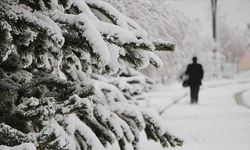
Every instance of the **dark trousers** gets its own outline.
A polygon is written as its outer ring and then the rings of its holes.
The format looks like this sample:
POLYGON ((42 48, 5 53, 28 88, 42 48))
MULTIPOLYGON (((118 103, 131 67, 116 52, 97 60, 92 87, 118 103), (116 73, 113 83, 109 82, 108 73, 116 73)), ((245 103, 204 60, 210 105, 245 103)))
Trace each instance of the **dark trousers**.
POLYGON ((198 97, 200 85, 191 85, 190 88, 191 104, 196 103, 198 103, 198 97))

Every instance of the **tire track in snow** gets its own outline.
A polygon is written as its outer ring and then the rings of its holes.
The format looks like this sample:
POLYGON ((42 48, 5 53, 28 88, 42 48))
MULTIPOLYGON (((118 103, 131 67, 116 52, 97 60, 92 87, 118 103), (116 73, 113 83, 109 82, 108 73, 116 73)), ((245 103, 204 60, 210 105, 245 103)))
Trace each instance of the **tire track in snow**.
POLYGON ((188 93, 190 92, 187 92, 185 93, 181 96, 178 98, 174 100, 172 101, 174 102, 172 102, 161 110, 159 113, 161 115, 169 108, 174 105, 178 103, 179 101, 183 99, 187 96, 188 96, 188 93))

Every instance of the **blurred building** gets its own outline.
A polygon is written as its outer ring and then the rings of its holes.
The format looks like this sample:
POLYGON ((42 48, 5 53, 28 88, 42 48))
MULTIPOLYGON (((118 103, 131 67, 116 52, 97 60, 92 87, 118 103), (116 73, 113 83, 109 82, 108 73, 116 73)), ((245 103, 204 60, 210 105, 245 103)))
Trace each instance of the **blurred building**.
MULTIPOLYGON (((239 66, 240 71, 249 70, 250 70, 250 52, 247 53, 241 58, 239 66)), ((250 23, 248 23, 247 26, 249 34, 250 34, 250 23)), ((250 45, 247 47, 250 49, 250 45)), ((248 43, 250 44, 250 42, 248 43)))
POLYGON ((241 71, 248 70, 250 70, 250 52, 248 53, 243 57, 242 58, 240 61, 240 62, 239 66, 241 71))

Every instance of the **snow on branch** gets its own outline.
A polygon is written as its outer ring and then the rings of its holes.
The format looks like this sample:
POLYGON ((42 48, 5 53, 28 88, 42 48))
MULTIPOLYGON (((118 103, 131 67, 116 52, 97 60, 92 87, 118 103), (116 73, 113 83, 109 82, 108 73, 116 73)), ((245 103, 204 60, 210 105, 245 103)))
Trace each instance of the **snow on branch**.
POLYGON ((169 147, 169 146, 173 147, 180 146, 183 144, 183 140, 180 139, 170 134, 166 129, 164 123, 160 120, 163 120, 155 113, 151 113, 153 112, 145 109, 141 111, 145 120, 146 124, 145 132, 148 138, 158 142, 159 141, 163 147, 169 147))
POLYGON ((3 123, 1 123, 0 126, 0 143, 5 145, 14 146, 18 144, 20 144, 24 142, 29 142, 29 140, 27 136, 25 135, 27 134, 22 133, 22 132, 11 127, 3 123))
POLYGON ((75 115, 74 114, 70 114, 65 120, 66 128, 67 133, 72 136, 76 135, 76 138, 78 138, 78 143, 82 149, 83 148, 85 147, 84 144, 86 144, 86 148, 88 149, 97 150, 104 150, 104 148, 103 146, 91 129, 75 115), (84 143, 82 143, 83 141, 81 140, 84 140, 84 143))
POLYGON ((128 29, 127 21, 126 20, 125 16, 122 14, 116 9, 109 4, 103 1, 93 0, 86 0, 87 4, 92 8, 97 9, 107 16, 110 20, 111 19, 114 24, 118 25, 123 28, 128 29))
POLYGON ((0 149, 3 150, 36 150, 36 148, 34 144, 32 143, 24 143, 13 147, 11 147, 0 145, 0 149))
POLYGON ((150 59, 150 63, 154 66, 158 68, 161 68, 163 66, 163 62, 162 61, 155 53, 149 52, 148 51, 148 55, 150 59))
POLYGON ((88 45, 93 48, 92 49, 93 53, 99 58, 99 61, 103 62, 103 65, 105 65, 109 62, 110 58, 110 54, 107 46, 105 42, 102 38, 100 34, 95 27, 93 23, 89 20, 88 16, 83 13, 81 13, 77 15, 66 14, 58 12, 57 13, 52 16, 52 17, 54 20, 64 24, 68 24, 71 28, 73 28, 77 30, 79 35, 88 42, 88 45))
POLYGON ((114 103, 110 106, 110 110, 121 116, 123 116, 127 118, 133 119, 135 122, 139 130, 141 130, 145 128, 145 123, 143 119, 143 117, 140 111, 133 105, 120 102, 115 102, 117 103, 114 103))
POLYGON ((130 31, 120 27, 113 24, 107 23, 106 22, 98 21, 99 22, 95 22, 95 24, 97 28, 107 41, 114 43, 125 48, 125 49, 134 48, 141 48, 147 50, 154 50, 154 46, 149 40, 145 41, 147 40, 138 39, 134 33, 130 31))
MULTIPOLYGON (((144 40, 147 39, 147 32, 131 19, 126 16, 125 16, 122 14, 115 8, 109 4, 103 1, 93 0, 86 0, 87 4, 93 9, 97 9, 98 10, 110 19, 114 24, 119 26, 125 29, 131 30, 135 34, 137 38, 144 39, 144 40)), ((102 18, 99 19, 102 20, 102 18)))

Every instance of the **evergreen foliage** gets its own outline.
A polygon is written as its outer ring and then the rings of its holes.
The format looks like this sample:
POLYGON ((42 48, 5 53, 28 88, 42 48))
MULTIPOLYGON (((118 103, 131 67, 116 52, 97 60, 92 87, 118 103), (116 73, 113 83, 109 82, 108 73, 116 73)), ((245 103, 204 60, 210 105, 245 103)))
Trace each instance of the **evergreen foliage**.
POLYGON ((165 147, 182 145, 182 141, 169 133, 157 115, 137 105, 137 100, 143 98, 143 93, 149 89, 152 81, 135 70, 147 67, 150 63, 159 68, 163 62, 154 54, 154 50, 173 50, 174 44, 157 41, 152 42, 147 37, 147 32, 132 20, 124 15, 107 3, 100 0, 0 0, 0 124, 0 149, 7 149, 11 148, 20 150, 25 149, 49 149, 53 150, 60 149, 72 150, 81 149, 101 150, 105 147, 118 141, 120 148, 125 150, 127 144, 131 143, 135 149, 139 149, 139 132, 144 131, 149 138, 159 142, 165 147))

